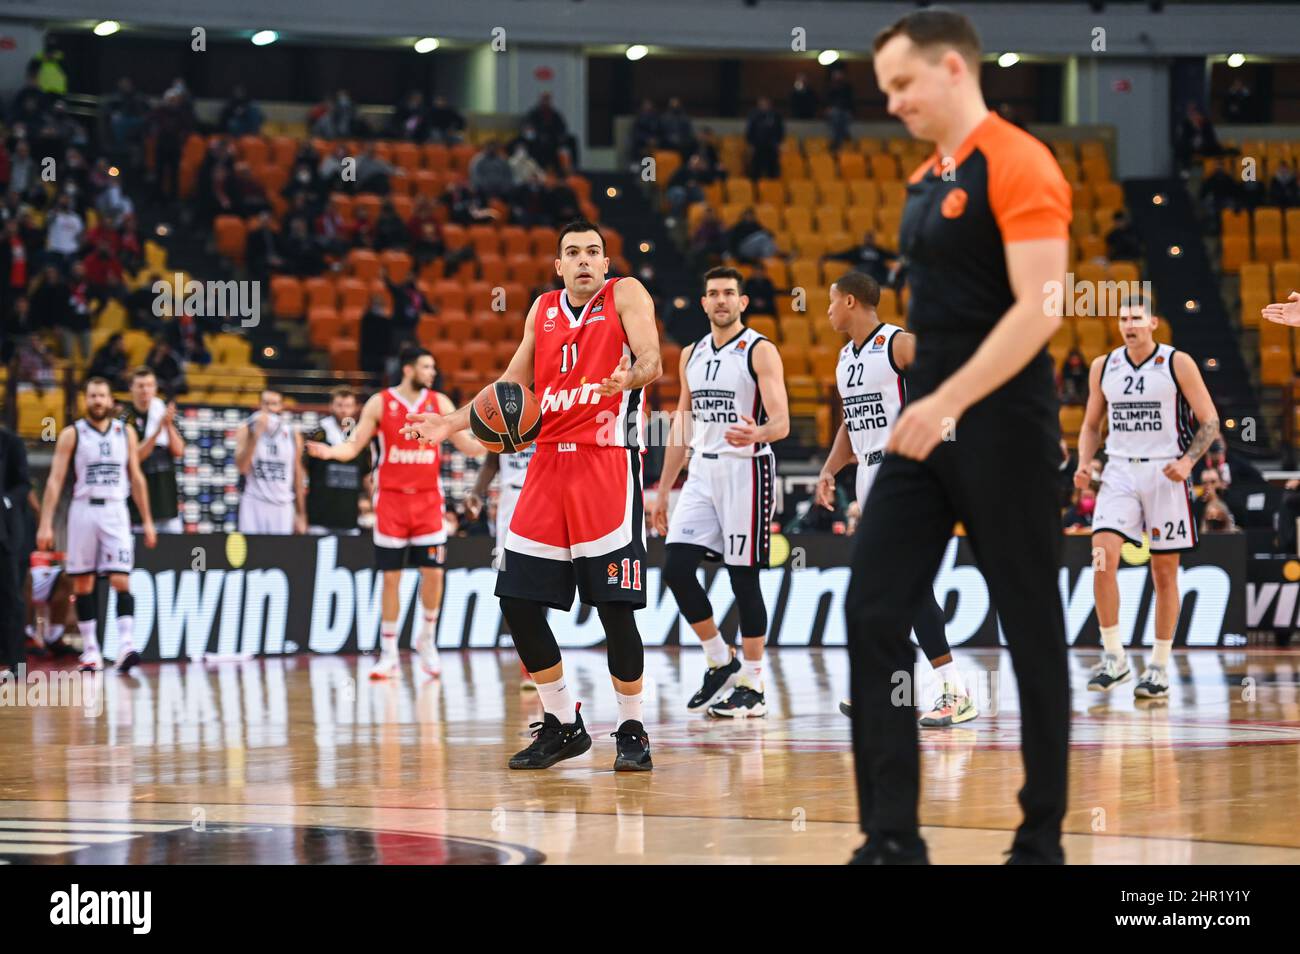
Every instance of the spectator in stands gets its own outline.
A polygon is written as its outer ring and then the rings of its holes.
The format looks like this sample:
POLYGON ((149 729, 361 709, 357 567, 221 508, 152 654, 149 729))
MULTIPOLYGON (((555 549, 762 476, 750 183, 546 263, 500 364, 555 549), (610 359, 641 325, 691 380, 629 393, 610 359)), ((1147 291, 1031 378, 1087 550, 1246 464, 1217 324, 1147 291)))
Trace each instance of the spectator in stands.
POLYGON ((1203 205, 1212 216, 1211 231, 1218 233, 1220 213, 1234 203, 1237 191, 1236 184, 1226 168, 1223 160, 1217 160, 1211 172, 1202 182, 1199 195, 1203 205))
POLYGON ((327 185, 318 178, 318 169, 322 163, 308 142, 303 142, 295 156, 288 180, 282 192, 283 197, 292 204, 296 204, 299 197, 304 197, 310 206, 318 206, 328 189, 327 185))
POLYGON ((71 196, 65 192, 58 197, 54 210, 47 216, 46 233, 46 260, 62 267, 68 266, 78 253, 84 228, 84 222, 74 209, 71 196))
POLYGON ((128 386, 126 375, 128 360, 122 333, 113 333, 93 356, 85 377, 102 377, 110 381, 114 391, 126 390, 128 386))
POLYGON ((1137 261, 1141 256, 1141 244, 1137 230, 1124 210, 1120 209, 1113 213, 1112 226, 1106 237, 1107 255, 1113 261, 1137 261))
POLYGON ((755 211, 751 206, 743 212, 741 218, 727 233, 727 250, 734 257, 745 262, 752 262, 775 256, 778 252, 774 237, 757 219, 755 211))
POLYGON ((347 229, 347 239, 349 248, 363 248, 372 249, 376 248, 377 219, 371 215, 370 207, 363 205, 359 205, 353 209, 353 222, 347 229))
POLYGON ((158 192, 164 198, 174 200, 179 198, 179 170, 183 145, 193 128, 191 107, 186 103, 184 93, 174 87, 165 93, 161 104, 151 112, 149 120, 154 141, 155 179, 158 192))
POLYGON ((347 90, 339 89, 332 99, 313 110, 314 116, 312 127, 312 135, 318 138, 329 139, 341 139, 360 134, 360 129, 354 106, 347 90))
POLYGON ((367 146, 357 158, 355 171, 356 179, 356 192, 388 195, 391 188, 390 178, 404 176, 406 172, 391 163, 379 158, 373 146, 367 146))
POLYGON ((1224 107, 1224 121, 1230 124, 1249 122, 1253 120, 1253 96, 1251 90, 1239 76, 1234 78, 1229 88, 1225 94, 1224 107))
POLYGON ((776 316, 776 290, 762 262, 758 261, 754 265, 752 273, 744 283, 744 294, 750 299, 746 310, 746 315, 759 315, 776 316))
POLYGON ((264 119, 262 109, 253 101, 242 83, 238 83, 233 87, 231 97, 222 108, 218 120, 218 127, 224 132, 232 136, 259 135, 264 119))
POLYGON ((572 167, 577 165, 576 142, 568 131, 566 122, 561 114, 555 109, 550 92, 542 92, 537 103, 523 118, 521 124, 521 135, 528 140, 527 130, 531 129, 533 137, 529 150, 534 159, 545 169, 560 169, 562 162, 572 167))
POLYGON ((0 286, 0 313, 9 314, 11 303, 18 298, 25 298, 32 258, 32 250, 27 238, 23 233, 20 219, 13 217, 5 221, 3 238, 0 242, 0 274, 3 278, 3 282, 0 286))
POLYGON ((298 220, 303 222, 309 236, 318 214, 313 208, 311 196, 306 191, 298 191, 294 195, 283 217, 282 226, 287 231, 292 228, 293 223, 298 220))
POLYGON ((659 147, 661 140, 661 130, 659 116, 653 101, 647 98, 642 101, 640 109, 634 117, 630 134, 630 150, 629 161, 639 171, 641 160, 659 147))
POLYGON ((710 266, 717 263, 726 250, 726 234, 722 222, 712 207, 706 207, 703 215, 690 237, 688 253, 694 271, 701 272, 710 266))
POLYGON ((411 239, 410 248, 414 266, 418 274, 429 264, 442 258, 446 255, 446 249, 439 225, 433 221, 421 221, 419 225, 419 232, 411 239))
POLYGON ((270 209, 270 203, 263 185, 255 178, 251 166, 247 163, 241 162, 236 165, 234 181, 230 184, 231 196, 234 203, 234 213, 242 217, 254 216, 270 209))
POLYGON ((120 177, 113 177, 102 190, 95 201, 95 209, 99 216, 111 223, 117 223, 123 216, 134 212, 134 205, 132 201, 125 193, 121 184, 120 177))
POLYGON ((351 246, 351 229, 337 207, 331 204, 325 206, 316 223, 316 236, 324 254, 338 256, 344 254, 351 246))
POLYGON ((429 115, 422 91, 412 89, 395 108, 388 128, 389 134, 393 138, 420 143, 427 141, 430 132, 429 115))
POLYGON ((1279 552, 1297 553, 1297 523, 1300 519, 1300 480, 1290 479, 1285 482, 1283 495, 1280 507, 1278 540, 1279 552))
POLYGON ((727 171, 721 167, 717 135, 711 127, 701 127, 698 134, 696 148, 696 154, 701 156, 709 173, 720 180, 727 178, 727 171))
POLYGON ((366 373, 377 374, 384 370, 385 356, 394 353, 392 325, 392 310, 386 297, 381 294, 372 294, 369 309, 361 317, 359 333, 359 359, 360 369, 366 373))
POLYGON ((828 122, 831 141, 830 148, 836 152, 843 143, 851 138, 851 126, 854 110, 854 96, 845 71, 841 69, 832 73, 826 95, 827 101, 826 117, 828 122))
POLYGON ((288 227, 279 247, 279 255, 283 263, 282 269, 285 273, 301 277, 309 277, 319 275, 324 268, 324 259, 317 244, 310 234, 307 218, 302 217, 287 219, 288 227))
POLYGON ((850 263, 855 269, 869 275, 882 287, 888 287, 897 269, 898 255, 882 248, 878 245, 874 231, 868 229, 861 244, 838 252, 828 253, 822 257, 823 261, 842 261, 850 263))
POLYGON ((93 297, 102 299, 118 293, 121 289, 124 277, 124 271, 121 263, 113 252, 112 244, 107 230, 97 229, 98 234, 89 253, 81 261, 93 297))
POLYGON ((660 118, 660 142, 663 148, 675 150, 685 159, 693 153, 696 141, 692 121, 683 108, 680 98, 672 96, 660 118))
POLYGON ((568 184, 553 173, 548 173, 544 179, 546 224, 559 225, 582 217, 579 200, 576 193, 568 184))
POLYGON ((144 363, 154 371, 161 393, 169 399, 188 390, 186 383, 183 364, 173 350, 171 343, 165 335, 161 334, 155 337, 153 345, 144 363))
POLYGON ((1252 211, 1269 201, 1267 184, 1256 177, 1242 178, 1236 185, 1236 207, 1252 211))
POLYGON ((53 262, 48 262, 28 288, 28 298, 30 302, 32 330, 38 332, 54 332, 64 326, 68 304, 68 286, 65 282, 59 265, 53 262))
POLYGON ((188 364, 208 365, 211 361, 211 356, 203 341, 203 333, 194 316, 183 312, 167 324, 165 329, 166 341, 176 359, 183 367, 188 364))
POLYGON ((80 261, 75 261, 72 266, 67 285, 68 300, 63 327, 61 331, 64 341, 64 355, 69 359, 73 358, 72 347, 75 341, 80 359, 87 363, 91 357, 92 297, 90 284, 86 276, 84 264, 80 261))
MULTIPOLYGON (((30 302, 25 294, 14 297, 4 314, 4 333, 7 338, 32 334, 32 321, 30 315, 30 302)), ((7 357, 3 359, 7 363, 7 357)))
POLYGON ((1237 525, 1231 510, 1223 500, 1215 500, 1206 504, 1200 527, 1200 534, 1221 533, 1241 533, 1242 531, 1237 525))
POLYGON ((140 146, 149 111, 148 101, 136 89, 130 77, 124 76, 118 79, 115 93, 104 103, 110 137, 110 144, 114 154, 123 154, 132 152, 140 146))
POLYGON ((50 353, 45 337, 38 335, 28 335, 19 340, 15 353, 15 359, 17 363, 17 380, 19 385, 28 384, 39 393, 55 385, 54 356, 50 353))
POLYGON ((542 168, 531 155, 528 144, 522 136, 513 141, 509 149, 509 161, 516 186, 532 180, 541 178, 543 174, 542 168))
POLYGON ((746 128, 746 140, 751 148, 750 179, 780 178, 780 147, 785 135, 784 122, 778 113, 774 110, 770 98, 760 97, 755 108, 748 117, 746 128))
POLYGON ((253 227, 247 233, 245 252, 245 263, 251 277, 256 280, 266 281, 271 273, 283 271, 286 264, 280 253, 278 238, 275 232, 270 209, 260 212, 253 227))
POLYGON ((1269 186, 1269 204, 1286 209, 1300 205, 1300 190, 1293 167, 1289 162, 1282 160, 1278 164, 1269 186))
POLYGON ((113 233, 116 238, 116 254, 125 272, 131 273, 138 272, 144 264, 143 256, 144 242, 138 219, 132 211, 122 216, 113 233))
POLYGON ((514 173, 500 143, 492 139, 484 147, 470 162, 468 169, 471 186, 481 194, 489 198, 504 198, 515 188, 514 173))
POLYGON ((1234 453, 1229 452, 1220 434, 1197 465, 1196 471, 1208 468, 1217 471, 1225 488, 1232 486, 1235 482, 1239 485, 1249 485, 1263 483, 1264 478, 1257 468, 1247 460, 1234 453))
POLYGON ((467 124, 463 115, 451 105, 445 95, 434 96, 428 119, 430 141, 449 145, 453 145, 463 141, 463 134, 467 124))
POLYGON ((375 235, 375 246, 378 250, 405 249, 408 243, 409 235, 406 225, 396 211, 391 201, 385 200, 381 207, 376 224, 375 235))
POLYGON ((391 296, 393 304, 391 322, 393 333, 401 335, 413 334, 422 315, 434 312, 434 307, 425 297, 418 286, 415 275, 411 273, 405 281, 399 284, 385 278, 385 282, 391 296))
POLYGON ((1058 389, 1060 400, 1063 404, 1078 405, 1086 403, 1088 391, 1089 375, 1089 366, 1082 353, 1078 348, 1072 348, 1064 360, 1058 376, 1058 389))
POLYGON ((33 58, 28 68, 35 67, 37 80, 41 89, 52 96, 58 97, 66 95, 68 87, 67 77, 63 65, 63 55, 58 37, 52 34, 46 34, 42 52, 33 58))
POLYGON ((28 70, 24 84, 13 97, 8 113, 9 126, 21 125, 30 129, 39 124, 48 110, 53 98, 43 90, 38 83, 35 71, 28 70))
POLYGON ((1075 492, 1074 499, 1071 506, 1063 516, 1063 529, 1067 532, 1087 532, 1091 525, 1095 508, 1096 493, 1093 487, 1075 492))
POLYGON ((39 182, 39 171, 36 163, 32 156, 29 142, 25 139, 20 139, 15 143, 11 164, 9 182, 9 191, 20 196, 28 192, 32 185, 39 182))
POLYGON ((1222 156, 1224 151, 1219 142, 1213 126, 1195 102, 1188 102, 1185 110, 1185 114, 1179 125, 1176 141, 1176 157, 1181 168, 1187 170, 1194 158, 1222 156))
POLYGON ((499 218, 497 212, 486 205, 480 196, 464 181, 453 183, 443 194, 440 201, 446 206, 451 222, 465 226, 489 223, 499 218))
POLYGON ((1213 468, 1205 468, 1199 472, 1198 485, 1193 505, 1194 517, 1199 525, 1203 524, 1207 505, 1216 502, 1222 502, 1226 487, 1225 483, 1217 470, 1213 468))
POLYGON ((703 156, 697 153, 690 156, 687 162, 677 170, 669 180, 665 194, 669 204, 670 214, 679 217, 684 214, 688 205, 705 200, 704 187, 713 183, 716 178, 709 169, 703 156))
POLYGON ((1063 510, 1069 508, 1072 504, 1074 495, 1073 476, 1077 468, 1077 454, 1071 449, 1063 436, 1059 442, 1061 457, 1057 470, 1057 477, 1059 504, 1063 510))
POLYGON ((808 84, 806 74, 799 72, 795 78, 790 97, 790 111, 793 119, 806 120, 815 118, 818 112, 819 102, 819 96, 808 84))

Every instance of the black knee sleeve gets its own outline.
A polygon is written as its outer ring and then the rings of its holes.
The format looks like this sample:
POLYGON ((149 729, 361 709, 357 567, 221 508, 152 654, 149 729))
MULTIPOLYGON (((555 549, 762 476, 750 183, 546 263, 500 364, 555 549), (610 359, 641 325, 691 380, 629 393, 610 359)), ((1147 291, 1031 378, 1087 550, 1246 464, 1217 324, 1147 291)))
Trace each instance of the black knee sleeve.
POLYGON ((134 597, 129 591, 119 591, 117 594, 117 606, 116 613, 118 617, 134 617, 134 597))
POLYGON ((94 591, 90 593, 76 595, 75 599, 76 613, 79 622, 86 622, 96 619, 96 601, 94 591))
POLYGON ((510 628, 513 641, 522 662, 530 673, 540 672, 559 664, 561 660, 559 647, 546 619, 545 606, 538 602, 510 597, 502 597, 500 601, 502 612, 510 628))
POLYGON ((759 576, 759 567, 727 566, 734 594, 739 617, 739 629, 742 637, 766 636, 768 622, 767 610, 762 597, 759 576))
POLYGON ((644 670, 644 651, 642 641, 636 626, 633 607, 625 603, 598 604, 597 611, 605 630, 609 671, 613 677, 624 682, 632 682, 641 678, 644 670))
POLYGON ((692 625, 712 618, 713 610, 706 593, 695 574, 704 555, 704 549, 695 545, 674 543, 665 546, 666 558, 662 574, 664 581, 673 593, 682 616, 692 625))
POLYGON ((931 588, 927 588, 913 625, 922 649, 928 660, 934 660, 950 654, 951 650, 947 642, 945 631, 946 619, 943 608, 939 606, 931 588))

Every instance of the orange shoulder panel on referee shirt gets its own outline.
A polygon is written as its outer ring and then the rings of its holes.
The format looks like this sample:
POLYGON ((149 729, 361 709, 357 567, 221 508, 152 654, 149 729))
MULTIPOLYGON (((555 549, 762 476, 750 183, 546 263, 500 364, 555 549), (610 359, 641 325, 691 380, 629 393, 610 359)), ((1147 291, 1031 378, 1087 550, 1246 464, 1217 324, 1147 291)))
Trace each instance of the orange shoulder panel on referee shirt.
POLYGON ((1005 243, 1054 238, 1068 241, 1072 210, 1071 189, 1055 158, 1047 146, 1028 133, 1003 119, 995 113, 991 114, 977 129, 973 145, 986 156, 989 173, 989 202, 1005 243))

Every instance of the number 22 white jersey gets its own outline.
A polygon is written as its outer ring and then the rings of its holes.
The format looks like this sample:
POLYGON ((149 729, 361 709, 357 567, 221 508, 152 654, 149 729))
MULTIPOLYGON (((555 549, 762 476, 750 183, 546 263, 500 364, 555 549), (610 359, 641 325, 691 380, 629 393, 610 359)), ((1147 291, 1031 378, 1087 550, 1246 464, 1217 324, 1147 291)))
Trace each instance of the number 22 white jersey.
POLYGON ((895 366, 892 353, 892 339, 903 328, 882 322, 864 341, 861 349, 855 349, 852 339, 841 350, 836 373, 837 386, 843 403, 844 421, 854 453, 860 463, 870 465, 881 461, 892 427, 906 401, 905 383, 899 369, 895 366))

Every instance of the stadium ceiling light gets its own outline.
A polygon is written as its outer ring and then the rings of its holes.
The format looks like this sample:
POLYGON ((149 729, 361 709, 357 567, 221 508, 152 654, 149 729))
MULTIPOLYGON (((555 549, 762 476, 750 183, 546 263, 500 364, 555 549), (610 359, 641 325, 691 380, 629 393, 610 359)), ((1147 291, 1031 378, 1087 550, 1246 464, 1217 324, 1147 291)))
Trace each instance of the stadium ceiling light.
POLYGON ((97 36, 104 37, 110 36, 120 31, 121 25, 119 21, 113 20, 104 20, 96 24, 93 29, 93 33, 97 36))
POLYGON ((416 53, 423 54, 431 52, 439 48, 440 42, 436 37, 423 37, 416 40, 414 44, 414 49, 416 53))
POLYGON ((818 56, 818 63, 822 66, 830 66, 839 60, 841 54, 836 50, 824 50, 818 56))
POLYGON ((1229 68, 1238 68, 1244 65, 1246 59, 1243 53, 1233 53, 1228 56, 1226 61, 1229 68))
POLYGON ((1017 64, 1020 60, 1019 54, 1012 52, 1005 52, 998 57, 997 62, 1000 67, 1008 68, 1017 64))
POLYGON ((625 54, 628 60, 633 61, 637 61, 645 57, 648 53, 648 46, 641 44, 635 44, 627 47, 625 54))
POLYGON ((262 30, 253 34, 250 41, 257 46, 264 46, 269 45, 275 42, 279 39, 279 35, 276 31, 270 30, 262 30))

